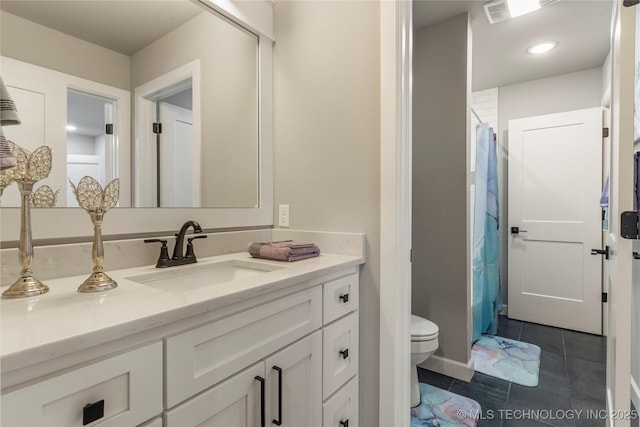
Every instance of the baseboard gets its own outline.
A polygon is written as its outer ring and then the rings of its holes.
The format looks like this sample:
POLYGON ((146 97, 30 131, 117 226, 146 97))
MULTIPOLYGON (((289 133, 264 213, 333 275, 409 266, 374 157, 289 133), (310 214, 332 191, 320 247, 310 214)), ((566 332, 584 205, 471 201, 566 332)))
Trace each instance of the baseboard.
POLYGON ((469 382, 473 376, 475 372, 471 367, 471 360, 466 364, 439 356, 433 355, 426 361, 419 365, 420 367, 467 382, 469 382))
POLYGON ((503 315, 508 316, 508 306, 507 304, 503 304, 502 308, 499 312, 500 315, 503 315))
POLYGON ((631 378, 631 400, 636 410, 640 411, 640 385, 636 382, 632 375, 631 378))

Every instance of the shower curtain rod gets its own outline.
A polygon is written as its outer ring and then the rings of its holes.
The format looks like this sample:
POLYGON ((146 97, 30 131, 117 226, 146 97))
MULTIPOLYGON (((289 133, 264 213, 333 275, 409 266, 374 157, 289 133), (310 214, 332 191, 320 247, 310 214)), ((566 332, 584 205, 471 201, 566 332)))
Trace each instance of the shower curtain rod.
POLYGON ((480 123, 484 123, 483 121, 474 109, 473 107, 470 107, 471 112, 472 112, 480 123))

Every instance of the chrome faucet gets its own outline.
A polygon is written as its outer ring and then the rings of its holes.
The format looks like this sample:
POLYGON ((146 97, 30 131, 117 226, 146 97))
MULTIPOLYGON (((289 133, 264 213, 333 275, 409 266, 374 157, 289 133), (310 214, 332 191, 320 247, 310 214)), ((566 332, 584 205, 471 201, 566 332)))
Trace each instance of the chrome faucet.
POLYGON ((200 226, 196 221, 190 220, 183 224, 179 232, 175 234, 176 238, 173 254, 171 258, 168 257, 167 240, 161 239, 145 239, 144 242, 147 243, 157 242, 161 243, 161 253, 156 265, 157 268, 162 268, 193 263, 197 262, 192 243, 193 239, 207 238, 207 235, 199 235, 187 238, 187 243, 186 254, 184 250, 184 239, 189 228, 192 227, 195 234, 201 233, 203 232, 200 226))

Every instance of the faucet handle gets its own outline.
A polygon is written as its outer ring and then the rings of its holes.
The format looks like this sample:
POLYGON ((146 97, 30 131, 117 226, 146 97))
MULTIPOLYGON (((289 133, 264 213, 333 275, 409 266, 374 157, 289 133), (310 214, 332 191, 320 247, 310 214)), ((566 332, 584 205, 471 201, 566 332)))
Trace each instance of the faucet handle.
POLYGON ((185 258, 194 258, 195 260, 195 255, 193 247, 193 243, 192 243, 194 239, 203 239, 209 237, 206 235, 199 235, 195 236, 189 237, 187 239, 187 246, 186 251, 185 258))
POLYGON ((145 239, 143 243, 161 243, 161 248, 160 255, 157 262, 156 267, 161 268, 168 267, 168 263, 170 260, 168 253, 167 240, 163 239, 145 239))

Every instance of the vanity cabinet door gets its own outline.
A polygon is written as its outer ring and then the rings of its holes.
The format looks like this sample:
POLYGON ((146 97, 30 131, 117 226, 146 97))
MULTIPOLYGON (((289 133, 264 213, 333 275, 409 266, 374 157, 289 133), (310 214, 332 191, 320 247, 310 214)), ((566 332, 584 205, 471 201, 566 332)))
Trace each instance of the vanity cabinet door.
POLYGON ((123 353, 70 371, 2 395, 1 399, 2 411, 0 424, 4 427, 79 427, 86 425, 108 427, 134 426, 146 421, 162 412, 162 343, 157 343, 123 353))
POLYGON ((313 334, 289 346, 266 359, 267 387, 267 425, 293 427, 321 427, 322 407, 322 335, 320 330, 313 334))
POLYGON ((264 362, 260 362, 252 366, 184 403, 164 413, 164 427, 257 427, 261 426, 261 415, 264 408, 266 412, 266 406, 264 394, 266 393, 265 370, 264 362))

